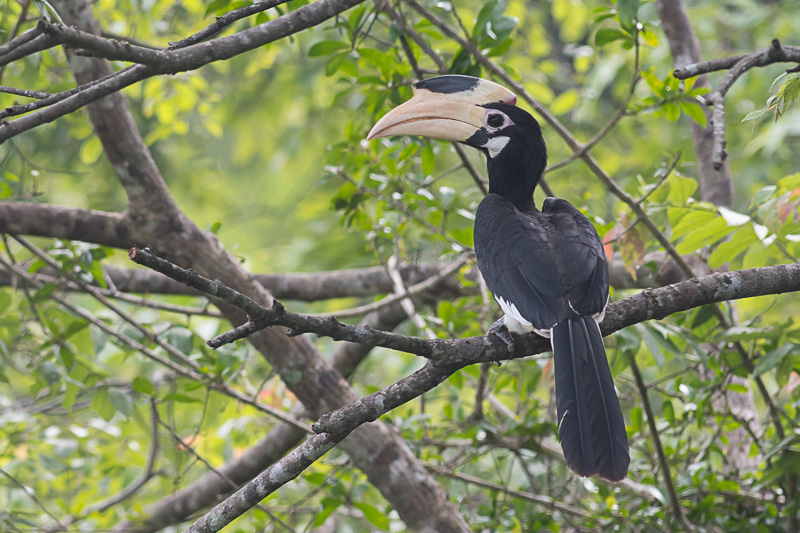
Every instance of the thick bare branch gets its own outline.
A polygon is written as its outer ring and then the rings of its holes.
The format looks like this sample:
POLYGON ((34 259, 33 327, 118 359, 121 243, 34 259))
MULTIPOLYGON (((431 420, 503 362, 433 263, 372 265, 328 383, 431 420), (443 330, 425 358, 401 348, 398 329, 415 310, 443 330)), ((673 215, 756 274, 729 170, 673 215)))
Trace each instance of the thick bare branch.
MULTIPOLYGON (((211 511, 187 531, 217 531, 284 483, 299 475, 298 468, 305 468, 327 452, 332 446, 362 424, 376 420, 382 415, 436 387, 456 371, 465 366, 479 362, 504 360, 543 352, 550 349, 546 339, 531 335, 517 338, 514 354, 509 353, 506 346, 500 339, 483 337, 449 340, 416 341, 430 344, 431 359, 425 367, 393 384, 352 404, 323 415, 313 427, 318 436, 310 438, 286 464, 288 475, 280 475, 284 468, 283 461, 267 470, 233 496, 211 511)), ((601 329, 605 335, 639 322, 661 318, 673 313, 712 303, 738 298, 800 290, 800 264, 752 269, 697 278, 659 289, 649 290, 610 305, 601 329)))
MULTIPOLYGON (((155 249, 166 250, 174 260, 249 295, 261 305, 272 306, 273 298, 211 234, 200 229, 180 211, 171 198, 160 173, 142 140, 120 94, 89 106, 90 117, 118 179, 125 187, 129 200, 127 216, 145 243, 155 249)), ((352 462, 387 499, 410 529, 425 529, 436 523, 457 531, 467 531, 467 525, 433 477, 428 474, 399 435, 385 424, 371 424, 360 429, 340 445, 352 462)), ((257 332, 249 339, 300 401, 314 414, 347 404, 357 398, 352 388, 323 358, 310 339, 305 337, 289 338, 280 327, 257 332)), ((321 0, 291 12, 287 15, 246 31, 265 32, 268 41, 328 19, 355 2, 321 0)), ((82 30, 97 34, 99 30, 87 2, 76 1, 55 1, 64 21, 82 30)), ((111 68, 106 60, 81 57, 69 61, 78 81, 84 85, 107 75, 111 68)), ((235 325, 242 321, 241 311, 225 303, 220 310, 235 325)), ((233 43, 228 36, 211 42, 198 44, 183 50, 212 49, 222 42, 233 43)), ((255 40, 263 38, 251 33, 255 40)))
MULTIPOLYGON (((199 68, 209 63, 227 59, 317 25, 360 3, 365 0, 318 0, 280 17, 236 34, 170 51, 167 59, 156 67, 139 65, 115 73, 96 83, 84 83, 79 91, 55 103, 16 120, 0 122, 0 143, 19 134, 68 114, 99 99, 152 76, 160 74, 170 74, 199 68)), ((138 52, 144 54, 145 47, 138 52)))
MULTIPOLYGON (((280 325, 299 333, 308 332, 335 339, 380 346, 418 355, 432 360, 438 365, 462 365, 511 359, 545 351, 549 346, 543 339, 535 335, 522 336, 510 354, 505 343, 493 336, 461 339, 440 339, 428 340, 344 324, 332 318, 325 319, 289 312, 279 302, 270 309, 263 307, 236 291, 172 264, 154 255, 147 250, 132 249, 129 255, 134 261, 238 306, 249 315, 259 328, 280 325)), ((605 336, 638 322, 663 318, 674 313, 713 303, 764 295, 800 291, 800 263, 713 274, 680 282, 657 289, 647 289, 638 294, 609 305, 601 330, 605 336)))
POLYGON ((77 209, 37 203, 0 201, 0 233, 6 233, 48 237, 70 240, 77 240, 120 248, 135 244, 132 238, 132 228, 122 214, 83 209, 77 209))

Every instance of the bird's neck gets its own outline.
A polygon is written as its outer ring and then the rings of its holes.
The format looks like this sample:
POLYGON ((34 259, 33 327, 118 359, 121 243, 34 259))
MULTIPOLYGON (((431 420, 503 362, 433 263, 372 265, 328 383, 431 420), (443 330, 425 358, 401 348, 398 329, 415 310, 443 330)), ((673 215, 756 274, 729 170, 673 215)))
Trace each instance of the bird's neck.
POLYGON ((511 202, 516 208, 522 211, 527 211, 535 208, 533 196, 536 187, 542 176, 544 166, 543 162, 534 160, 530 158, 501 157, 488 159, 489 187, 489 193, 499 195, 511 202))

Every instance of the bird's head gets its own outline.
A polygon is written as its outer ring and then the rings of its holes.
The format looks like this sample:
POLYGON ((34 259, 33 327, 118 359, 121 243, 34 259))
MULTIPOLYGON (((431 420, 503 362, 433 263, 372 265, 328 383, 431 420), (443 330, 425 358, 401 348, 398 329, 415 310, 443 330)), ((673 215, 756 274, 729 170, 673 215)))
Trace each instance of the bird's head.
POLYGON ((460 142, 479 149, 486 154, 491 192, 505 196, 518 205, 525 205, 531 201, 533 190, 538 182, 546 165, 546 148, 539 124, 529 113, 515 106, 516 96, 502 85, 483 79, 457 75, 445 75, 421 81, 414 85, 414 97, 387 113, 370 131, 368 139, 401 135, 414 135, 460 142))

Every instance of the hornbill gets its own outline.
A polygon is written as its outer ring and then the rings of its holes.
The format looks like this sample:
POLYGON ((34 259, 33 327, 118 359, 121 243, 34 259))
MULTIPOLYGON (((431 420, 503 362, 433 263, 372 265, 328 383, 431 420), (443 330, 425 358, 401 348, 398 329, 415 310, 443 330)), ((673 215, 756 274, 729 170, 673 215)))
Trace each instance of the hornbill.
POLYGON ((601 240, 591 222, 566 200, 550 197, 543 201, 541 212, 534 204, 533 194, 546 166, 547 152, 540 125, 530 114, 516 106, 516 95, 495 82, 467 76, 445 75, 416 82, 413 98, 386 114, 372 129, 367 139, 401 135, 416 135, 459 142, 481 150, 487 157, 489 191, 477 209, 474 231, 474 247, 480 272, 505 315, 488 330, 512 346, 511 332, 519 334, 534 332, 550 339, 553 351, 559 436, 568 467, 582 476, 598 475, 614 482, 625 478, 630 461, 626 430, 599 329, 609 298, 608 265, 601 240))

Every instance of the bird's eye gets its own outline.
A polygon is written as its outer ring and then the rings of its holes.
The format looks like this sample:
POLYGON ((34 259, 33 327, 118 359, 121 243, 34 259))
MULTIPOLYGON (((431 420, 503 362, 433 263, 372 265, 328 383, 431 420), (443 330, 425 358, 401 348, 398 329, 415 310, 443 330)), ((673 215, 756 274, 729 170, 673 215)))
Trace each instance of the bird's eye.
POLYGON ((504 118, 502 114, 494 113, 487 116, 486 123, 490 128, 497 128, 501 127, 504 123, 504 118))

